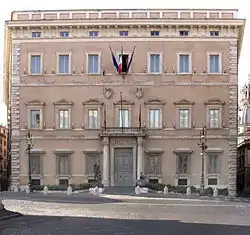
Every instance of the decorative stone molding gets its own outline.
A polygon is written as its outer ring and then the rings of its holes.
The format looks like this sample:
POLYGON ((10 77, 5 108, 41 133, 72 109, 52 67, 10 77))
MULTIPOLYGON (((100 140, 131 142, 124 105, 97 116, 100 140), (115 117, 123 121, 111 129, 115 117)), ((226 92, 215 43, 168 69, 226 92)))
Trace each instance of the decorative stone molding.
POLYGON ((113 94, 113 90, 110 88, 104 88, 104 89, 103 93, 105 98, 110 99, 111 98, 113 94))
POLYGON ((176 148, 178 149, 174 149, 173 151, 175 154, 188 153, 190 154, 193 153, 193 149, 189 148, 176 148))
POLYGON ((150 99, 144 102, 145 105, 163 105, 166 103, 158 98, 154 98, 156 99, 150 99))
POLYGON ((207 101, 203 103, 206 105, 225 105, 225 102, 220 100, 221 99, 209 99, 211 100, 207 100, 207 101))
POLYGON ((84 105, 103 105, 104 103, 98 99, 92 98, 87 100, 81 103, 84 105))
POLYGON ((194 102, 189 101, 185 99, 181 99, 181 100, 174 102, 174 105, 194 105, 194 102))
POLYGON ((44 106, 45 104, 45 102, 38 100, 31 100, 33 101, 28 101, 26 104, 25 102, 26 106, 37 106, 35 107, 40 106, 44 106))
POLYGON ((70 106, 74 104, 73 101, 71 101, 64 99, 60 99, 62 100, 55 101, 53 104, 57 106, 58 105, 70 106))
POLYGON ((143 97, 144 93, 143 88, 136 88, 135 93, 136 93, 136 97, 139 99, 143 97))
POLYGON ((134 105, 134 102, 133 101, 129 101, 124 99, 122 101, 121 100, 114 102, 114 105, 118 106, 116 105, 121 105, 121 101, 122 102, 122 105, 130 105, 128 106, 134 105))
POLYGON ((52 152, 57 155, 64 154, 72 154, 74 151, 71 149, 56 149, 52 152))

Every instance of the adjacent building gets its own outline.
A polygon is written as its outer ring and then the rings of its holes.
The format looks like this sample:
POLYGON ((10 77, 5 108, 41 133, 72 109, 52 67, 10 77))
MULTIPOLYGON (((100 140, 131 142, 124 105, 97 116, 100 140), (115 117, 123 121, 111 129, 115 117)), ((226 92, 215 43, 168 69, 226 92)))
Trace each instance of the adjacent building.
POLYGON ((4 126, 0 125, 0 180, 7 177, 7 162, 8 164, 7 155, 7 145, 8 133, 8 129, 4 126))
POLYGON ((202 10, 136 9, 114 10, 24 11, 13 12, 10 20, 6 22, 5 53, 5 100, 9 107, 11 131, 11 147, 12 187, 26 188, 28 181, 28 156, 26 150, 26 137, 28 130, 32 134, 33 146, 31 153, 31 169, 33 184, 50 185, 84 183, 93 180, 93 169, 95 162, 101 165, 103 184, 107 186, 133 186, 141 173, 148 176, 152 182, 160 182, 173 185, 200 185, 201 171, 201 159, 199 145, 200 131, 206 126, 208 148, 205 153, 205 184, 214 187, 228 187, 230 196, 236 195, 238 73, 237 69, 241 49, 245 20, 237 18, 237 10, 202 10), (112 61, 111 50, 117 61, 121 61, 123 69, 123 76, 117 73, 112 61), (128 63, 132 57, 132 62, 127 72, 128 63))

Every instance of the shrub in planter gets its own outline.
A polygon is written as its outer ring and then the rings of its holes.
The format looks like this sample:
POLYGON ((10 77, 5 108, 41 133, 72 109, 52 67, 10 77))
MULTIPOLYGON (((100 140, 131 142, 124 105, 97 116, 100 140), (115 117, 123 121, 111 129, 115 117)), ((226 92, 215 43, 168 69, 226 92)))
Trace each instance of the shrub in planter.
POLYGON ((44 190, 44 186, 42 185, 33 185, 32 188, 33 191, 43 191, 44 190))
POLYGON ((213 194, 213 188, 211 187, 209 187, 205 189, 205 195, 212 196, 213 194))
POLYGON ((148 188, 155 191, 163 191, 165 186, 167 186, 165 184, 155 183, 148 183, 148 188))
POLYGON ((226 188, 222 189, 218 189, 218 194, 224 196, 228 196, 228 189, 226 188))
POLYGON ((195 186, 191 186, 190 189, 191 189, 191 193, 197 193, 197 188, 195 186))

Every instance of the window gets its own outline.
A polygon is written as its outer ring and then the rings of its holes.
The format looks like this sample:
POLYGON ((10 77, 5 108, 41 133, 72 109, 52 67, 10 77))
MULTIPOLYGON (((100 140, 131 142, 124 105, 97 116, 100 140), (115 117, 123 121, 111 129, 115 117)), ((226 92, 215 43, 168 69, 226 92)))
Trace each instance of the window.
POLYGON ((217 178, 208 178, 208 185, 217 185, 218 183, 218 182, 217 178))
POLYGON ((181 155, 177 156, 178 158, 178 165, 177 165, 178 167, 177 172, 180 174, 187 174, 189 169, 188 168, 188 164, 189 156, 187 155, 181 155))
POLYGON ((126 73, 128 69, 129 58, 129 54, 121 54, 123 55, 119 54, 119 61, 121 57, 122 63, 122 72, 126 73))
POLYGON ((150 32, 151 36, 160 36, 160 31, 152 31, 150 32))
POLYGON ((218 164, 219 158, 218 154, 209 154, 208 157, 208 174, 213 174, 218 173, 218 164))
POLYGON ((69 175, 70 171, 70 167, 69 158, 68 156, 59 156, 58 159, 58 171, 59 175, 69 175))
POLYGON ((58 127, 61 129, 68 129, 69 127, 69 109, 59 109, 59 116, 58 127))
POLYGON ((219 31, 210 31, 210 36, 219 36, 219 31))
POLYGON ((41 173, 41 159, 40 155, 32 155, 31 158, 31 174, 36 175, 42 174, 41 173))
POLYGON ((98 109, 89 109, 88 112, 88 128, 91 129, 95 129, 99 128, 99 122, 98 113, 98 109))
POLYGON ((179 127, 182 128, 189 128, 190 126, 190 110, 188 109, 179 109, 179 127))
POLYGON ((189 181, 185 178, 179 178, 178 181, 178 186, 186 186, 188 182, 189 181))
POLYGON ((40 186, 41 184, 41 180, 39 179, 32 179, 31 182, 32 185, 35 186, 40 186))
POLYGON ((41 37, 41 32, 32 32, 32 36, 33 38, 37 37, 41 37))
POLYGON ((129 109, 119 109, 118 112, 118 126, 121 127, 129 127, 130 125, 129 109))
POLYGON ((30 60, 30 73, 33 75, 37 75, 41 74, 41 55, 31 55, 30 60))
POLYGON ((98 31, 89 31, 89 36, 92 37, 98 37, 98 31))
POLYGON ((121 36, 128 36, 129 34, 129 32, 127 31, 120 31, 119 34, 121 36))
POLYGON ((99 67, 99 55, 97 54, 88 54, 88 73, 91 74, 98 74, 100 70, 99 67))
POLYGON ((162 128, 161 127, 161 110, 159 109, 149 109, 149 128, 154 129, 162 128))
POLYGON ((99 153, 88 153, 90 152, 86 153, 86 174, 91 175, 92 175, 95 173, 93 172, 95 164, 97 164, 101 165, 101 158, 99 153))
POLYGON ((161 69, 160 71, 160 54, 150 54, 150 58, 149 60, 150 64, 149 67, 150 65, 149 72, 152 73, 160 73, 161 69))
POLYGON ((182 36, 188 36, 189 35, 189 31, 185 30, 183 31, 179 31, 179 35, 182 36))
POLYGON ((220 55, 216 54, 210 54, 209 57, 209 73, 220 73, 220 55))
POLYGON ((61 74, 69 74, 70 72, 70 55, 68 54, 62 54, 60 55, 59 56, 59 60, 58 73, 61 74))
POLYGON ((220 126, 220 109, 209 109, 209 113, 208 115, 209 121, 208 119, 209 123, 209 128, 219 128, 220 126))
POLYGON ((178 65, 179 71, 177 72, 182 73, 190 73, 190 55, 188 54, 180 54, 178 60, 179 58, 178 65))
POLYGON ((146 173, 150 175, 160 175, 161 173, 161 159, 160 155, 156 154, 150 154, 147 159, 146 164, 147 162, 146 166, 147 165, 146 169, 146 173))
POLYGON ((29 124, 29 128, 34 129, 40 129, 41 125, 40 126, 41 122, 41 111, 40 109, 36 109, 34 110, 30 110, 29 124))
POLYGON ((65 187, 69 185, 69 180, 67 179, 59 179, 59 184, 60 186, 64 186, 65 187))
POLYGON ((60 37, 69 37, 69 31, 61 31, 60 33, 60 37))

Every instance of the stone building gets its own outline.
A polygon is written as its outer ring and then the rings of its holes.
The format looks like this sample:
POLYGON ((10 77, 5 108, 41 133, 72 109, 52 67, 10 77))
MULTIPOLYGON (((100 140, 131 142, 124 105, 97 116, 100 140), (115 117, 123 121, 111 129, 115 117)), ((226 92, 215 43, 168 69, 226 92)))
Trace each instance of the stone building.
POLYGON ((4 126, 0 125, 0 179, 8 177, 7 176, 7 145, 8 129, 4 126))
POLYGON ((12 186, 26 187, 28 182, 28 157, 26 151, 26 132, 31 131, 34 146, 31 153, 31 169, 33 184, 51 185, 60 184, 78 184, 93 180, 93 165, 99 161, 101 167, 104 186, 132 186, 141 173, 145 174, 154 182, 161 182, 173 185, 200 185, 201 165, 200 149, 198 145, 201 129, 206 126, 208 148, 205 155, 205 184, 214 187, 228 187, 230 195, 234 196, 236 192, 237 113, 238 67, 245 21, 237 18, 237 10, 212 10, 127 9, 121 10, 33 11, 21 11, 13 12, 10 20, 6 22, 5 53, 5 99, 11 114, 11 130, 12 186), (112 62, 110 47, 117 61, 122 53, 122 67, 126 67, 133 55, 133 60, 125 77, 118 74, 112 62))

